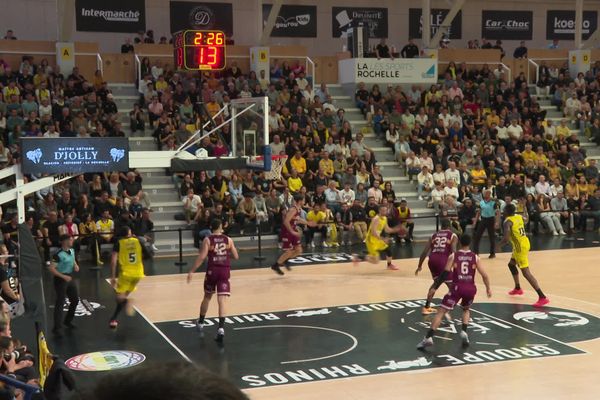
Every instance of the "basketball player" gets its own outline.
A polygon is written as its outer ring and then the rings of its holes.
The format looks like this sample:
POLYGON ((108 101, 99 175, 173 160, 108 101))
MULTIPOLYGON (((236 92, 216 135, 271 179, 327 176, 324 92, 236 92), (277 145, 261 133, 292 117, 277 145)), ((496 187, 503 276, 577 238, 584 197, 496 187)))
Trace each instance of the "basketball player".
POLYGON ((462 327, 460 336, 465 347, 469 345, 469 338, 467 332, 467 327, 470 317, 470 307, 477 291, 475 283, 475 275, 477 271, 481 274, 483 281, 485 285, 488 298, 492 295, 490 287, 489 278, 482 265, 478 255, 470 250, 471 238, 469 235, 465 234, 460 237, 460 249, 453 254, 449 255, 447 264, 443 272, 438 277, 434 285, 436 289, 443 283, 451 273, 453 277, 450 292, 444 296, 440 310, 435 316, 425 337, 416 347, 421 350, 433 345, 433 337, 442 320, 446 312, 453 310, 454 306, 459 302, 463 309, 462 322, 462 327))
POLYGON ((383 205, 379 205, 378 214, 372 218, 368 229, 365 241, 367 249, 367 255, 363 256, 353 255, 353 262, 357 265, 359 261, 367 261, 373 264, 378 264, 380 259, 380 252, 385 250, 387 266, 387 269, 392 270, 398 270, 398 267, 392 264, 392 255, 389 246, 390 237, 382 238, 381 235, 384 230, 387 234, 396 233, 400 233, 405 231, 402 225, 392 228, 388 226, 387 219, 387 206, 383 205))
POLYGON ((194 272, 201 266, 206 258, 208 258, 207 267, 204 283, 204 296, 200 308, 199 318, 196 324, 198 330, 202 331, 205 318, 213 294, 217 293, 217 297, 219 318, 219 323, 217 333, 215 340, 222 344, 224 336, 225 306, 227 298, 230 296, 230 283, 229 281, 231 268, 230 255, 235 259, 239 258, 237 250, 232 239, 223 234, 222 223, 221 219, 215 219, 211 221, 211 228, 212 234, 204 238, 199 254, 193 266, 188 273, 187 278, 188 284, 192 281, 194 272))
POLYGON ((500 244, 500 248, 510 242, 512 247, 512 254, 508 266, 511 272, 515 285, 514 289, 507 294, 512 295, 523 295, 523 291, 521 288, 519 278, 519 268, 523 275, 537 293, 539 297, 537 302, 532 305, 535 307, 542 307, 548 304, 549 300, 542 291, 536 279, 531 272, 529 266, 528 254, 530 249, 530 243, 525 231, 525 224, 528 218, 526 210, 524 209, 524 217, 516 214, 516 208, 514 204, 509 203, 504 207, 504 212, 506 217, 503 226, 504 236, 500 244))
MULTIPOLYGON (((456 251, 458 239, 457 235, 450 230, 450 219, 441 219, 441 230, 433 234, 427 243, 420 257, 418 266, 415 272, 416 277, 421 270, 425 257, 429 257, 428 264, 434 283, 445 269, 449 256, 456 251)), ((431 301, 436 292, 435 283, 430 288, 427 295, 426 303, 422 310, 422 315, 427 315, 435 313, 436 309, 431 307, 431 301)), ((452 280, 452 276, 447 276, 445 283, 450 289, 450 283, 452 280)))
POLYGON ((121 230, 121 237, 116 239, 113 249, 111 261, 111 285, 116 289, 116 299, 117 305, 115 311, 110 320, 109 326, 113 329, 117 328, 118 324, 117 317, 124 307, 130 316, 133 312, 133 307, 129 295, 136 290, 136 286, 144 276, 144 266, 142 260, 142 246, 139 240, 133 235, 130 227, 124 226, 121 230), (117 263, 120 268, 117 280, 117 263))
POLYGON ((281 232, 282 249, 285 250, 276 261, 276 263, 270 268, 280 275, 285 275, 281 267, 285 266, 288 271, 292 269, 285 263, 290 259, 302 254, 302 232, 297 225, 302 224, 312 226, 316 226, 315 222, 307 221, 299 217, 301 210, 304 205, 305 199, 302 194, 294 194, 294 205, 288 209, 284 217, 281 232))

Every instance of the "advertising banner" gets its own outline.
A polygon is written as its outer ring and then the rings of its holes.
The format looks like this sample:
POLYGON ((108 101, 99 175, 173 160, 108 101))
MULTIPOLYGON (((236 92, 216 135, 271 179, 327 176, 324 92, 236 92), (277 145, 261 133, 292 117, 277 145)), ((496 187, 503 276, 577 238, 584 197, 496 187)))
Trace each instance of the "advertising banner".
MULTIPOLYGON (((422 8, 409 8, 409 37, 417 39, 422 38, 422 8)), ((431 8, 431 37, 433 37, 440 28, 442 23, 449 12, 449 9, 439 9, 431 8)), ((449 31, 449 39, 461 39, 462 33, 462 13, 460 10, 452 21, 449 31)))
POLYGON ((171 34, 183 30, 222 30, 228 38, 233 35, 233 7, 231 3, 212 3, 198 2, 176 1, 170 1, 170 22, 171 34))
POLYGON ((80 173, 94 173, 116 171, 127 171, 129 167, 129 143, 127 138, 114 138, 109 137, 105 138, 21 138, 22 154, 22 169, 24 174, 57 174, 80 173))
POLYGON ((93 0, 76 0, 75 4, 76 26, 77 31, 106 32, 135 33, 146 30, 145 0, 129 0, 125 1, 113 0, 105 0, 101 1, 93 0))
MULTIPOLYGON (((574 40, 575 34, 575 11, 567 10, 547 10, 546 33, 546 40, 552 40, 556 39, 561 40, 574 40)), ((597 29, 598 15, 597 11, 583 11, 582 36, 584 40, 588 39, 597 29)))
MULTIPOLYGON (((271 37, 307 37, 312 38, 317 37, 317 7, 309 5, 282 5, 271 34, 271 37)), ((263 4, 263 26, 266 25, 272 6, 271 4, 263 4)))
POLYGON ((481 37, 491 40, 531 40, 533 32, 533 11, 512 11, 490 10, 482 10, 482 32, 481 37))
POLYGON ((368 37, 378 39, 388 37, 388 12, 387 8, 341 7, 332 7, 332 34, 334 38, 345 37, 347 29, 353 26, 357 26, 361 22, 368 30, 368 37))

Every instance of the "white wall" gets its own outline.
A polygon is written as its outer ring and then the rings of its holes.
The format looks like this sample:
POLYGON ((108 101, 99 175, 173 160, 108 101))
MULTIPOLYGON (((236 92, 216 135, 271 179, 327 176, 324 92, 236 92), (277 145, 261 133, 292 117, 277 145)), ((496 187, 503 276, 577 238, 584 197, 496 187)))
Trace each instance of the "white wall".
MULTIPOLYGON (((401 46, 406 42, 408 34, 408 9, 421 7, 422 1, 416 0, 284 0, 284 3, 317 5, 318 21, 318 39, 273 38, 271 44, 282 45, 296 44, 307 46, 311 55, 329 55, 342 49, 343 41, 331 37, 331 6, 342 6, 388 7, 389 43, 401 46)), ((462 12, 462 40, 454 40, 451 47, 465 47, 467 40, 481 37, 481 10, 534 10, 534 39, 527 44, 530 48, 547 46, 545 37, 547 9, 574 9, 575 0, 550 0, 506 1, 468 0, 462 12)), ((12 28, 18 38, 34 40, 55 40, 57 35, 56 0, 0 0, 0 27, 12 28)), ((258 27, 262 12, 256 0, 210 0, 214 2, 232 2, 234 11, 234 38, 237 45, 254 45, 260 34, 258 27)), ((147 29, 153 29, 156 38, 169 35, 169 0, 146 0, 146 13, 147 29)), ((127 34, 87 32, 75 32, 74 41, 95 41, 100 43, 102 52, 117 52, 127 34)), ((600 0, 585 0, 584 10, 600 10, 600 0)), ((431 0, 432 8, 449 8, 445 0, 431 0)), ((514 41, 505 41, 504 48, 510 55, 518 43, 514 41)), ((564 42, 560 45, 564 48, 573 46, 572 42, 564 42)))

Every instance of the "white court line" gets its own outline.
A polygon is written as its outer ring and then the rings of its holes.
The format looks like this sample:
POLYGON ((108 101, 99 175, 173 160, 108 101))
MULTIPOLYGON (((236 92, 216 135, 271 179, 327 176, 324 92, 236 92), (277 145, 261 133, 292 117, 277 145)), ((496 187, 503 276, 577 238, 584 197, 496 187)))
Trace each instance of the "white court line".
POLYGON ((476 342, 476 344, 485 345, 495 346, 499 346, 499 344, 497 343, 480 342, 476 342))
POLYGON ((405 323, 405 319, 403 318, 402 317, 400 322, 402 323, 405 323))
POLYGON ((328 331, 338 333, 344 335, 348 337, 353 341, 353 345, 349 348, 341 352, 331 355, 316 358, 299 360, 284 361, 279 364, 289 364, 316 361, 337 357, 352 351, 357 347, 358 341, 354 336, 346 332, 330 328, 312 326, 298 325, 260 325, 262 326, 244 327, 234 328, 234 330, 248 330, 253 329, 276 328, 300 328, 320 330, 328 331))
POLYGON ((413 331, 418 333, 419 331, 416 329, 412 327, 409 327, 407 328, 413 331))
POLYGON ((445 337, 435 335, 434 337, 440 339, 448 341, 452 341, 454 339, 445 337))
POLYGON ((144 319, 145 319, 148 324, 158 333, 162 336, 164 340, 178 352, 186 361, 191 363, 192 362, 190 358, 180 349, 151 321, 135 306, 133 307, 140 316, 144 319))
POLYGON ((405 314, 408 315, 409 315, 413 313, 414 312, 415 312, 414 308, 413 310, 410 310, 410 311, 405 314))
POLYGON ((566 346, 574 348, 585 353, 589 353, 588 352, 580 349, 572 345, 559 340, 540 333, 534 331, 516 324, 480 311, 470 308, 471 312, 476 312, 489 318, 498 320, 515 327, 526 331, 549 340, 560 344, 566 346))

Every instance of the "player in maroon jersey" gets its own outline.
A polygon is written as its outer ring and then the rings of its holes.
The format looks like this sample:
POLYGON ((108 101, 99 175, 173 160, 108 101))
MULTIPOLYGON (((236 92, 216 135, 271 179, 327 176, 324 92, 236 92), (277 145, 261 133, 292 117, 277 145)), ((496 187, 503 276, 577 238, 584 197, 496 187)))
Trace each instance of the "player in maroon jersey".
POLYGON ((227 298, 230 296, 230 284, 229 280, 230 276, 231 266, 230 258, 238 259, 239 255, 232 239, 223 234, 221 219, 213 219, 211 222, 211 228, 212 234, 208 236, 204 239, 197 258, 193 266, 188 273, 187 278, 188 284, 192 281, 194 272, 202 265, 205 259, 207 259, 207 269, 204 282, 204 296, 200 308, 199 318, 196 324, 198 329, 202 331, 205 318, 212 296, 217 293, 219 319, 219 323, 215 341, 222 343, 224 336, 225 307, 227 298))
POLYGON ((433 338, 435 331, 439 326, 446 312, 451 311, 458 302, 463 307, 461 338, 465 347, 469 345, 469 340, 467 332, 467 327, 470 317, 470 307, 477 291, 475 280, 476 270, 480 273, 486 288, 488 299, 492 295, 488 276, 481 263, 479 257, 469 249, 471 238, 469 235, 465 234, 460 237, 460 249, 449 256, 447 264, 441 275, 437 278, 435 284, 437 290, 451 272, 453 276, 450 292, 443 299, 440 310, 433 319, 431 326, 425 337, 416 347, 421 350, 433 345, 433 338))
POLYGON ((280 275, 285 275, 281 267, 286 266, 288 272, 291 268, 285 263, 290 259, 299 255, 302 254, 302 232, 297 225, 308 225, 310 226, 317 225, 312 222, 304 220, 299 216, 305 201, 304 196, 300 194, 296 194, 294 197, 294 205, 288 209, 284 217, 281 232, 282 248, 284 251, 273 265, 271 269, 280 275))
MULTIPOLYGON (((434 282, 441 275, 445 268, 450 255, 456 251, 458 238, 450 229, 450 219, 442 219, 441 224, 441 229, 432 235, 421 254, 417 268, 415 272, 416 277, 421 270, 424 260, 428 257, 428 265, 434 282)), ((426 303, 422 310, 423 315, 433 314, 437 311, 430 306, 431 302, 436 291, 433 283, 428 292, 426 303)), ((452 277, 448 276, 445 282, 449 288, 452 277)))

